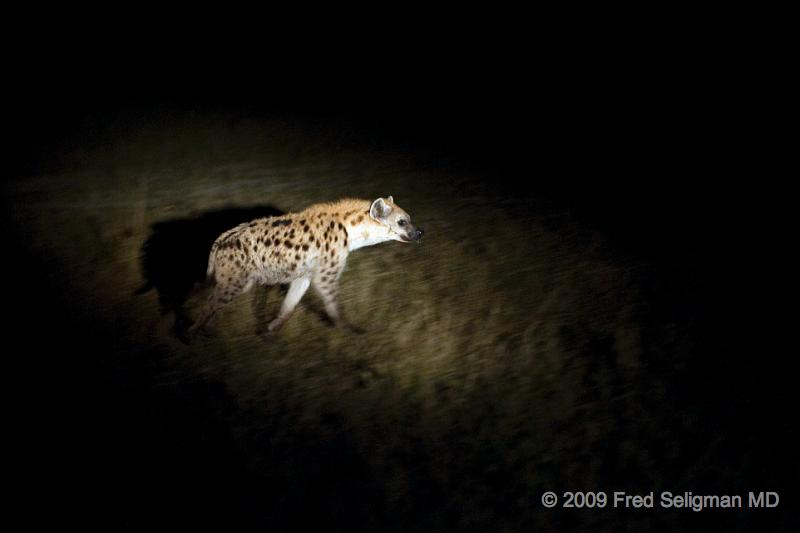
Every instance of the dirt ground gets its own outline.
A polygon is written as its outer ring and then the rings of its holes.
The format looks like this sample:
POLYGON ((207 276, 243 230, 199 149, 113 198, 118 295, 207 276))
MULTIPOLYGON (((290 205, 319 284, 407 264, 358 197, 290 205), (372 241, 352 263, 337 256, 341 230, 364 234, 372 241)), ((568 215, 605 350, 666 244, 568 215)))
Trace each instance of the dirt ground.
MULTIPOLYGON (((563 200, 516 193, 508 181, 499 182, 485 169, 438 164, 410 150, 392 150, 345 130, 336 131, 283 117, 266 119, 208 113, 87 121, 61 150, 36 169, 4 184, 6 235, 18 260, 9 265, 16 318, 10 324, 26 347, 6 355, 23 370, 6 376, 22 385, 16 397, 24 448, 33 453, 25 489, 35 502, 58 502, 77 523, 136 528, 171 526, 259 527, 268 531, 700 531, 791 531, 796 524, 798 422, 785 415, 796 394, 785 388, 783 367, 744 342, 736 330, 747 323, 714 279, 716 264, 706 264, 693 246, 627 240, 563 200), (196 317, 204 295, 190 292, 204 272, 207 248, 218 233, 244 220, 344 197, 372 198, 391 195, 427 232, 421 245, 386 244, 354 252, 342 279, 342 304, 351 320, 367 330, 362 336, 334 329, 323 318, 319 301, 310 293, 277 337, 267 342, 257 335, 278 309, 282 288, 258 288, 241 297, 214 322, 211 333, 185 346, 173 333, 177 310, 196 317), (725 494, 778 490, 782 503, 776 510, 546 509, 540 502, 545 491, 725 494)), ((526 179, 556 180, 545 168, 526 179)))

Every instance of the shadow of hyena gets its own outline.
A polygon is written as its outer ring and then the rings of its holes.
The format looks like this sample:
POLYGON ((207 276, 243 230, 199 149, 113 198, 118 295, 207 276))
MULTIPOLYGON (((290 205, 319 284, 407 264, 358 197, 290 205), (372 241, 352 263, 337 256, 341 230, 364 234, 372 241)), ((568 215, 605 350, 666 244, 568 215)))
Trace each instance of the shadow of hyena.
POLYGON ((210 249, 216 238, 224 232, 240 224, 258 218, 283 215, 284 212, 271 206, 256 206, 245 208, 229 208, 206 213, 194 218, 179 218, 156 223, 151 228, 151 233, 141 248, 140 259, 144 283, 135 294, 143 294, 153 289, 157 290, 161 312, 165 314, 174 312, 176 331, 182 331, 188 319, 183 308, 196 285, 205 281, 210 249))

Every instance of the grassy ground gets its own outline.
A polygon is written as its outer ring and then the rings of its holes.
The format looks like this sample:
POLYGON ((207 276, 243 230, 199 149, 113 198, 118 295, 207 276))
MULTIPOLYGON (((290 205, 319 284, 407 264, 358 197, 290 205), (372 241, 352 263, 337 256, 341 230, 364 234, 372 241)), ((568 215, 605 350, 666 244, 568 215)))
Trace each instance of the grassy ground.
MULTIPOLYGON (((58 364, 79 391, 81 413, 58 423, 93 489, 86 496, 96 503, 81 518, 114 526, 168 524, 259 525, 271 530, 412 531, 530 531, 541 529, 616 531, 711 529, 748 530, 765 519, 769 528, 788 531, 795 516, 786 508, 796 495, 795 428, 761 410, 777 392, 751 382, 753 368, 731 368, 743 363, 734 345, 710 318, 692 262, 663 263, 616 246, 604 233, 565 209, 495 191, 488 176, 446 170, 374 147, 345 141, 284 121, 181 116, 101 130, 69 151, 52 168, 6 186, 11 228, 44 288, 37 302, 22 307, 22 319, 44 307, 66 347, 83 349, 84 357, 58 364), (167 222, 188 231, 201 216, 239 208, 300 209, 312 203, 348 196, 370 198, 391 194, 427 232, 421 246, 387 244, 355 252, 342 279, 342 303, 349 317, 368 332, 357 337, 328 327, 311 293, 275 340, 265 342, 255 334, 277 310, 283 292, 278 288, 253 290, 219 316, 212 335, 184 346, 172 333, 174 313, 161 311, 158 288, 135 296, 143 282, 142 253, 155 224, 167 222), (780 489, 786 505, 775 511, 692 511, 547 510, 539 498, 546 490, 661 491, 725 494, 780 489)), ((194 295, 185 306, 195 316, 203 299, 194 295)), ((70 461, 56 447, 53 462, 70 461)))

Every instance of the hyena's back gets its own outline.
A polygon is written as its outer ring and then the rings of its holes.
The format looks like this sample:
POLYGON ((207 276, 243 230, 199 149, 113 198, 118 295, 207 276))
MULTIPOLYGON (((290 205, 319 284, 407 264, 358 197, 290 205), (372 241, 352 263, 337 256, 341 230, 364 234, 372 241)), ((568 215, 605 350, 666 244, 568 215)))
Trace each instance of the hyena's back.
POLYGON ((316 247, 317 243, 310 233, 309 221, 301 218, 296 214, 265 218, 240 225, 222 234, 214 243, 210 252, 207 274, 218 282, 242 281, 246 283, 275 284, 288 283, 307 274, 312 266, 308 252, 316 247))

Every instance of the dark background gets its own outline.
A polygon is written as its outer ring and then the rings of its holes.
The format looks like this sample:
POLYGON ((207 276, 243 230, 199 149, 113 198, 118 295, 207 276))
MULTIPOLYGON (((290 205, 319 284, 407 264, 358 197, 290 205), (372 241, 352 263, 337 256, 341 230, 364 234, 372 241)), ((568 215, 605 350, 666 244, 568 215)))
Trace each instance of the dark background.
MULTIPOLYGON (((644 54, 619 64, 589 60, 554 69, 516 61, 517 75, 509 80, 497 72, 467 74, 433 85, 423 75, 396 85, 384 77, 352 91, 335 84, 290 97, 269 82, 242 90, 217 84, 183 92, 183 83, 165 96, 147 86, 118 90, 124 79, 105 80, 86 91, 57 85, 20 92, 6 103, 6 130, 11 136, 5 178, 10 183, 61 170, 64 155, 79 148, 102 147, 109 137, 172 117, 213 115, 267 122, 278 118, 360 150, 399 152, 424 168, 464 176, 488 191, 487 202, 529 202, 530 208, 564 212, 581 227, 600 233, 614 256, 644 262, 655 321, 663 314, 690 322, 691 351, 676 353, 674 364, 682 368, 668 401, 692 406, 705 430, 696 434, 698 448, 717 437, 729 438, 728 455, 709 460, 748 472, 738 487, 718 487, 698 471, 696 493, 714 488, 722 491, 779 490, 781 510, 763 511, 768 530, 790 531, 797 522, 797 431, 792 353, 779 342, 783 314, 774 303, 785 293, 775 274, 781 267, 774 250, 788 247, 782 213, 786 191, 773 181, 775 142, 765 136, 767 106, 739 83, 739 72, 701 59, 691 65, 665 65, 644 54)), ((227 437, 232 418, 242 417, 212 382, 191 386, 165 398, 148 395, 154 405, 144 409, 130 385, 160 371, 145 364, 132 366, 143 376, 119 378, 114 369, 115 339, 104 337, 74 314, 70 291, 53 272, 59 265, 42 263, 43 252, 30 245, 25 221, 14 216, 14 206, 5 204, 6 280, 11 312, 7 377, 21 464, 20 492, 32 509, 32 520, 66 516, 107 524, 255 524, 294 529, 298 524, 352 531, 376 525, 346 511, 370 509, 371 490, 346 481, 360 462, 346 442, 332 441, 301 445, 295 460, 341 457, 333 469, 307 481, 310 501, 347 493, 363 503, 348 506, 330 522, 300 521, 305 503, 288 499, 285 513, 277 507, 264 511, 241 497, 255 480, 227 437), (150 420, 182 420, 187 433, 174 439, 192 439, 198 427, 210 427, 208 439, 179 449, 203 456, 210 450, 222 454, 203 471, 183 472, 180 459, 142 439, 130 441, 118 414, 143 418, 133 423, 148 427, 150 420), (140 509, 117 503, 145 490, 154 492, 164 505, 140 509), (169 472, 172 467, 186 475, 172 486, 142 479, 137 472, 169 472), (174 416, 152 417, 150 409, 174 411, 174 416)), ((699 523, 684 515, 672 526, 714 528, 723 511, 707 511, 699 523)), ((569 529, 592 524, 566 515, 553 514, 549 525, 569 529)), ((442 496, 420 476, 418 504, 442 496)), ((671 373, 670 361, 658 361, 653 372, 671 373)), ((620 484, 622 470, 609 473, 609 479, 620 484)), ((370 518, 380 526, 391 522, 391 517, 370 518)), ((486 479, 487 486, 503 486, 503 479, 486 479)), ((540 494, 522 494, 537 505, 540 494)), ((761 520, 748 514, 746 525, 761 520)), ((274 499, 288 498, 275 489, 274 499)), ((472 223, 482 225, 480 212, 472 223)))

